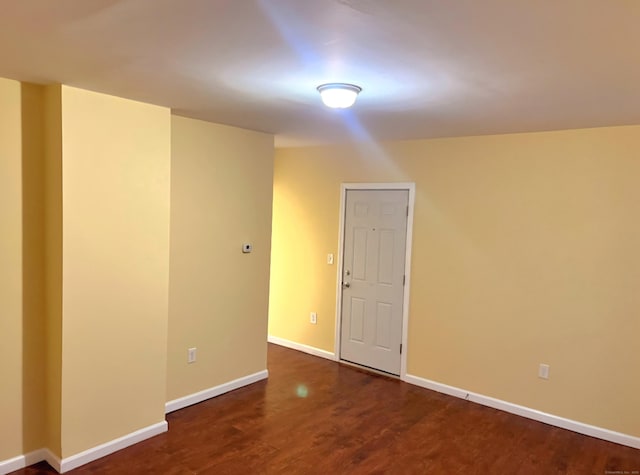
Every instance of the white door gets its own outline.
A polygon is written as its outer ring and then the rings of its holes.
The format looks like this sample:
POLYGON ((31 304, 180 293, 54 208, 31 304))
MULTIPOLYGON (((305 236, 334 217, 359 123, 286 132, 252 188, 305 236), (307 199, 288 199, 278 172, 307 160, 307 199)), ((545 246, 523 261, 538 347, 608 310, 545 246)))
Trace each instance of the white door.
POLYGON ((409 191, 405 190, 346 190, 346 199, 344 233, 344 254, 342 274, 342 299, 340 359, 387 372, 396 375, 400 375, 406 238, 409 191))

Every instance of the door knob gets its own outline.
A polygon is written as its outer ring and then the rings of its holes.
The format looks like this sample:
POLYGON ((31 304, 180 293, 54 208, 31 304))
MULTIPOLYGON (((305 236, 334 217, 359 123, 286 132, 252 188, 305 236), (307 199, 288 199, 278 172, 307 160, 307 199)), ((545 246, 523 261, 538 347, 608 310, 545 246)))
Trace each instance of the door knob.
POLYGON ((343 284, 343 288, 350 288, 350 283, 348 282, 344 283, 343 284))

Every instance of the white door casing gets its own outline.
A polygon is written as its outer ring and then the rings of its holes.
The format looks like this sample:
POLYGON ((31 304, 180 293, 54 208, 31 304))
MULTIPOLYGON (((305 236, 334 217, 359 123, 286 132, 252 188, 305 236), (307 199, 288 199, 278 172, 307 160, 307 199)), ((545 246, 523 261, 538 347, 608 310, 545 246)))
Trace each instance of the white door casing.
POLYGON ((405 288, 405 272, 409 202, 410 189, 353 189, 345 188, 343 233, 342 240, 341 296, 340 323, 340 359, 398 375, 402 373, 401 345, 404 340, 403 331, 405 288))

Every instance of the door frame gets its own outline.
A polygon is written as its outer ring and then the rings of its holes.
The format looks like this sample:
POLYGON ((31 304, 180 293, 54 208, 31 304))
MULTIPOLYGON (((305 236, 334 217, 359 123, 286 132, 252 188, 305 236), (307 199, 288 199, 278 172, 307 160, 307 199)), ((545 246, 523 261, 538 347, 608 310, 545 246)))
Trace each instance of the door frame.
POLYGON ((342 183, 340 194, 339 243, 337 265, 336 293, 337 297, 336 306, 335 342, 334 349, 335 360, 340 361, 342 317, 342 302, 343 298, 342 277, 342 271, 344 255, 344 231, 346 215, 346 196, 348 190, 408 190, 408 211, 405 250, 405 284, 403 290, 402 341, 400 380, 406 380, 408 345, 408 330, 411 265, 413 225, 415 198, 415 182, 398 182, 394 183, 342 183))

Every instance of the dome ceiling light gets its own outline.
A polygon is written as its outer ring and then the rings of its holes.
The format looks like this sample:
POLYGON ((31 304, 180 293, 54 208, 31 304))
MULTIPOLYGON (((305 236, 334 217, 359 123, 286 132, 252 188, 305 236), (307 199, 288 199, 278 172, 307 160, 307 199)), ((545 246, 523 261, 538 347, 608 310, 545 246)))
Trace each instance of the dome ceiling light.
POLYGON ((344 83, 326 83, 317 87, 323 102, 327 107, 343 109, 351 107, 355 102, 358 95, 362 90, 362 88, 356 85, 344 83))

